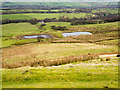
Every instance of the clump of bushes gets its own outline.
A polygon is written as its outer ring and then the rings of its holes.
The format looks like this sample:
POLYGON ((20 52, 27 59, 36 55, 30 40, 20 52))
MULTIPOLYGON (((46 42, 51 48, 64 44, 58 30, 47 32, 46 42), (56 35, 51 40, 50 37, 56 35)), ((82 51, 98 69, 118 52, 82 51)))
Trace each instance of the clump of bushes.
POLYGON ((51 26, 51 28, 55 30, 59 30, 64 31, 62 30, 67 30, 66 26, 51 26))
POLYGON ((33 25, 37 24, 38 22, 39 21, 35 18, 31 19, 30 18, 29 23, 31 23, 33 25))

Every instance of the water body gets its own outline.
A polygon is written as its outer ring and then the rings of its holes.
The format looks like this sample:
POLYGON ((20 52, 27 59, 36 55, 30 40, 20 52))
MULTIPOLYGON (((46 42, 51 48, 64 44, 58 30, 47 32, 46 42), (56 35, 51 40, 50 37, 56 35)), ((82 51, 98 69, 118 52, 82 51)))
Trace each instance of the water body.
MULTIPOLYGON (((92 33, 88 32, 73 32, 71 33, 62 33, 62 34, 64 37, 71 36, 84 35, 92 35, 92 33)), ((22 38, 26 39, 39 38, 39 37, 46 38, 53 38, 51 36, 47 35, 33 35, 29 36, 23 36, 22 38)))
POLYGON ((62 33, 62 34, 64 37, 71 36, 84 35, 92 35, 92 33, 88 32, 73 32, 71 33, 62 33))
POLYGON ((33 35, 29 36, 23 36, 24 39, 29 39, 42 37, 43 38, 52 38, 48 35, 33 35))

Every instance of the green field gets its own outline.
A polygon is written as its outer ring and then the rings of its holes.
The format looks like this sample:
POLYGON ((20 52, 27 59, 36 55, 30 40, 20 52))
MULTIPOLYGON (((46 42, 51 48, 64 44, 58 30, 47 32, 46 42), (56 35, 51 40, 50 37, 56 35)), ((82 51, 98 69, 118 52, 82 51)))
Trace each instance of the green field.
POLYGON ((6 15, 2 15, 2 19, 4 20, 7 19, 11 20, 22 19, 30 19, 35 18, 39 19, 52 18, 57 18, 57 19, 62 16, 66 16, 70 18, 76 17, 77 18, 86 17, 87 14, 85 13, 67 13, 69 14, 65 13, 46 13, 48 14, 42 13, 39 14, 35 13, 31 13, 29 14, 12 14, 8 15, 10 14, 6 15))

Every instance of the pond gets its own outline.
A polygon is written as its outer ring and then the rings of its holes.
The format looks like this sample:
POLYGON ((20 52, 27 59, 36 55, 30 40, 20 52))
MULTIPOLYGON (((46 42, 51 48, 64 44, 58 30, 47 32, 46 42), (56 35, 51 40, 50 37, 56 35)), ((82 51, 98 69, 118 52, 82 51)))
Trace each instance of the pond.
MULTIPOLYGON (((71 36, 84 35, 92 35, 92 33, 88 32, 73 32, 71 33, 62 33, 62 34, 64 37, 71 36)), ((51 36, 44 34, 46 35, 34 35, 26 36, 22 36, 22 38, 26 39, 39 38, 39 37, 46 38, 53 38, 51 36)))
POLYGON ((88 32, 73 32, 71 33, 62 33, 62 34, 64 37, 71 36, 84 35, 92 35, 92 33, 88 32))
POLYGON ((38 38, 38 37, 47 38, 52 38, 48 35, 32 35, 30 36, 24 36, 21 38, 27 39, 38 38))

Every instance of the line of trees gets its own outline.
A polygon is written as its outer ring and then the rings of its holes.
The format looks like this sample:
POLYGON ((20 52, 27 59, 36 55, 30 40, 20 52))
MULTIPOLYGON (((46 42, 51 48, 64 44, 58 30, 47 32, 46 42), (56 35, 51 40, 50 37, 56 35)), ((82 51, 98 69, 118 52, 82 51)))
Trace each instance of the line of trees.
POLYGON ((25 22, 29 22, 30 21, 26 19, 22 19, 12 20, 7 19, 0 21, 1 23, 0 24, 4 24, 15 23, 25 22))
POLYGON ((15 14, 28 13, 73 13, 73 11, 69 11, 67 10, 65 11, 12 11, 6 12, 2 12, 3 16, 5 14, 15 14))
POLYGON ((93 24, 100 23, 104 22, 102 23, 111 22, 120 21, 119 15, 117 14, 106 14, 102 13, 104 14, 97 14, 97 16, 93 17, 91 16, 83 18, 79 18, 73 17, 74 18, 69 18, 65 16, 60 17, 59 19, 53 18, 49 19, 51 18, 46 18, 42 20, 33 19, 29 20, 25 19, 12 20, 6 19, 7 20, 2 20, 2 24, 14 23, 25 22, 30 22, 32 24, 37 24, 39 22, 44 21, 45 23, 48 22, 71 22, 71 25, 75 25, 88 24, 93 24))
POLYGON ((5 14, 14 14, 27 13, 80 13, 81 12, 85 13, 89 13, 93 10, 92 9, 82 8, 78 8, 74 10, 66 10, 64 9, 60 11, 61 10, 55 11, 51 11, 49 8, 48 11, 44 11, 34 10, 29 11, 31 10, 26 10, 22 11, 18 10, 15 11, 11 10, 7 10, 1 13, 4 15, 5 14))

